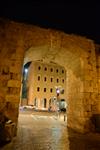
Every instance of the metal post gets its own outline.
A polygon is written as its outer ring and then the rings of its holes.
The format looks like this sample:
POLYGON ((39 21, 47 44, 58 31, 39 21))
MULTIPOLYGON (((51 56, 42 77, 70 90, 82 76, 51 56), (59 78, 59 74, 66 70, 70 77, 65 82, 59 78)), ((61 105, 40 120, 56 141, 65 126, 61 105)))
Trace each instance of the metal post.
POLYGON ((64 115, 64 122, 66 119, 66 115, 64 115))

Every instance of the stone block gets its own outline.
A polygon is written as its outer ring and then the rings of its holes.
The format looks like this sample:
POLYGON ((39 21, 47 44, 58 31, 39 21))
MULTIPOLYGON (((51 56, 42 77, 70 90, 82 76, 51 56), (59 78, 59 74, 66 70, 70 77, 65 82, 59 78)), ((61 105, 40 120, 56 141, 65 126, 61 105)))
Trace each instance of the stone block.
POLYGON ((12 95, 8 94, 10 95, 6 95, 5 100, 6 98, 6 102, 19 102, 20 100, 20 96, 18 95, 12 95))
POLYGON ((9 80, 7 86, 8 87, 19 87, 17 88, 21 87, 21 81, 15 80, 9 80))
POLYGON ((93 92, 93 81, 91 80, 89 81, 85 81, 84 84, 84 91, 87 92, 93 92))
POLYGON ((87 112, 91 112, 91 105, 88 104, 87 106, 87 104, 82 107, 84 107, 84 111, 87 112))
POLYGON ((94 113, 98 112, 98 105, 96 103, 95 105, 91 105, 91 109, 92 113, 94 113))
POLYGON ((8 87, 8 94, 15 94, 15 95, 20 93, 20 88, 18 87, 8 87))
POLYGON ((90 112, 85 111, 84 113, 84 117, 88 117, 88 113, 90 112))
POLYGON ((15 66, 10 66, 10 72, 13 73, 21 73, 21 66, 20 69, 18 65, 15 66))

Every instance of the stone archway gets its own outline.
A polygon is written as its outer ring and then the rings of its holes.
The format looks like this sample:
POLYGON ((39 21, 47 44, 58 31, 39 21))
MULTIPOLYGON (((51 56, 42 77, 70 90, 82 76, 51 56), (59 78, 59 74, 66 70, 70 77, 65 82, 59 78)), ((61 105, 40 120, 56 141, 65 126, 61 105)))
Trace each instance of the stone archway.
POLYGON ((9 21, 0 20, 0 35, 1 33, 0 40, 0 62, 1 70, 0 103, 3 104, 9 101, 12 104, 14 112, 13 114, 8 111, 8 114, 11 119, 17 123, 20 97, 21 80, 21 76, 23 61, 24 59, 24 64, 30 61, 34 60, 39 60, 43 59, 43 61, 48 62, 53 62, 64 66, 67 71, 67 77, 66 86, 67 84, 66 92, 66 96, 68 99, 68 110, 67 114, 68 118, 68 122, 67 126, 72 128, 77 131, 84 132, 91 130, 92 125, 90 119, 93 113, 99 113, 99 107, 98 109, 99 99, 98 95, 99 95, 97 83, 96 56, 95 49, 95 45, 93 41, 80 36, 70 35, 64 33, 59 31, 55 31, 50 29, 43 29, 35 26, 22 24, 9 21))
MULTIPOLYGON (((31 47, 26 51, 25 56, 24 62, 26 63, 28 61, 42 60, 46 62, 53 62, 58 64, 64 66, 67 71, 67 81, 66 83, 67 87, 66 91, 67 95, 66 96, 68 100, 68 115, 67 113, 68 119, 68 126, 75 129, 75 130, 79 130, 82 132, 89 130, 90 130, 91 126, 90 116, 91 117, 93 112, 91 108, 93 104, 93 101, 89 102, 91 98, 90 95, 94 95, 96 94, 93 90, 93 86, 95 86, 96 82, 97 81, 94 81, 95 83, 91 85, 90 81, 94 79, 93 74, 96 74, 95 69, 96 65, 92 61, 95 57, 95 49, 93 44, 91 40, 88 40, 81 37, 77 37, 66 35, 64 35, 67 42, 67 43, 68 44, 64 43, 65 45, 61 47, 60 46, 59 44, 54 46, 52 40, 52 48, 50 42, 49 48, 46 44, 40 47, 31 47), (78 40, 82 40, 80 44, 79 45, 78 40), (91 60, 92 64, 90 62, 91 60)), ((48 34, 55 34, 52 31, 48 34)), ((54 39, 57 40, 56 38, 57 34, 54 39)), ((60 33, 59 34, 61 37, 60 33)))

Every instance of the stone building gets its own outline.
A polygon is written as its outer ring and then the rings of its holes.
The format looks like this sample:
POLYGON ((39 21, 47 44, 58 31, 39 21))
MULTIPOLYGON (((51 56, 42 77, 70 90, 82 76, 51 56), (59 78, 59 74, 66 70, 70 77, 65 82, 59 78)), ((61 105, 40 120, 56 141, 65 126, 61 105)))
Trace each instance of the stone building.
POLYGON ((92 131, 94 127, 93 123, 90 118, 95 114, 100 114, 100 48, 96 45, 94 41, 85 37, 65 33, 60 31, 48 29, 44 29, 33 25, 28 25, 7 20, 0 19, 0 108, 1 112, 8 101, 10 104, 7 108, 8 115, 17 125, 19 110, 19 105, 21 92, 22 76, 22 68, 27 62, 40 60, 42 59, 46 62, 52 61, 57 64, 63 66, 67 70, 66 91, 66 96, 68 100, 67 122, 67 126, 77 131, 82 132, 92 131))
MULTIPOLYGON (((59 101, 64 100, 65 102, 66 96, 65 92, 66 86, 66 73, 65 68, 52 62, 50 63, 46 63, 42 61, 35 61, 33 62, 32 62, 29 68, 28 73, 27 81, 28 97, 27 96, 28 101, 28 105, 34 105, 38 108, 36 109, 48 109, 51 105, 53 110, 54 109, 56 109, 53 107, 57 107, 55 101, 57 101, 59 98, 59 101)), ((60 104, 61 106, 61 101, 60 104)))

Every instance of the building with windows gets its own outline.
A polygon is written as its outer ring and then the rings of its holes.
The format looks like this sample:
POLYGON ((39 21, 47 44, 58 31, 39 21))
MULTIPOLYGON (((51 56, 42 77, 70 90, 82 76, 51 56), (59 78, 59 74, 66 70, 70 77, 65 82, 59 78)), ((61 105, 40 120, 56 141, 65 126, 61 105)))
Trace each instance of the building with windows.
POLYGON ((52 107, 53 110, 56 110, 57 108, 57 102, 64 100, 65 102, 66 97, 65 99, 66 78, 66 72, 65 68, 54 63, 46 63, 42 61, 36 61, 32 62, 29 68, 27 81, 27 85, 28 105, 34 105, 38 108, 36 109, 49 109, 47 108, 52 107))

